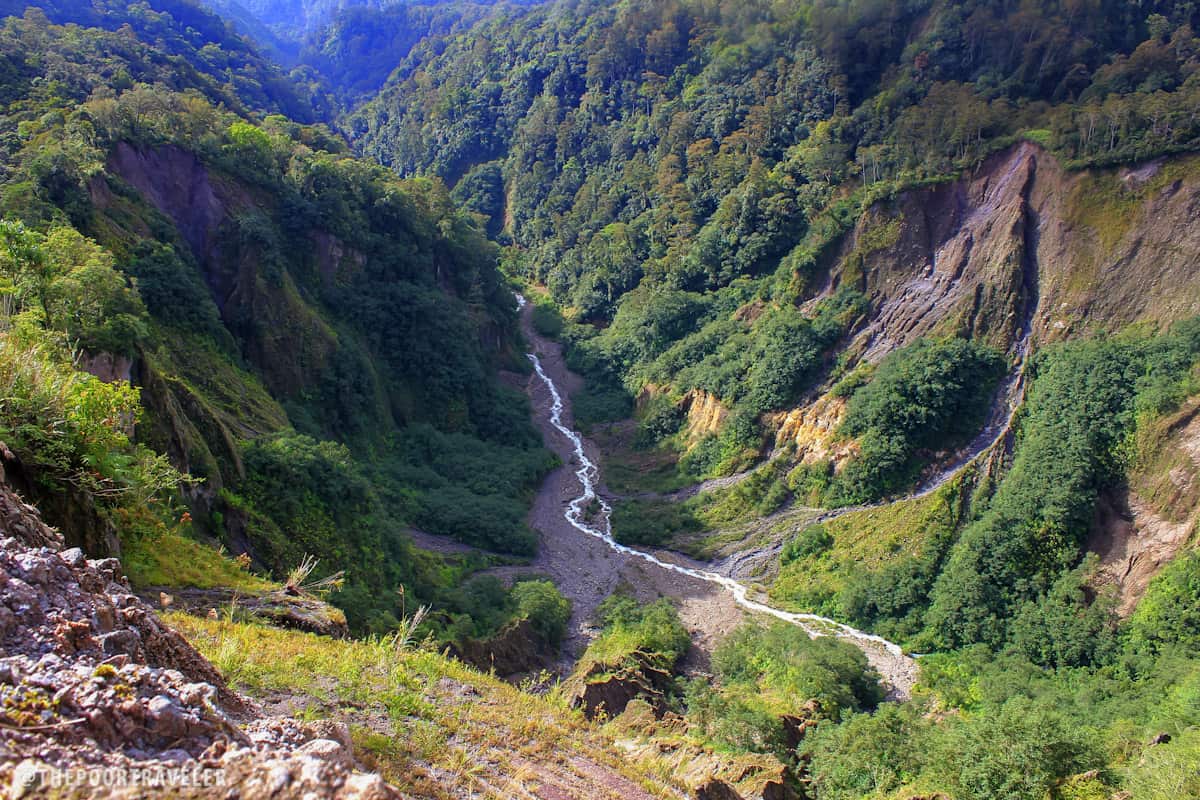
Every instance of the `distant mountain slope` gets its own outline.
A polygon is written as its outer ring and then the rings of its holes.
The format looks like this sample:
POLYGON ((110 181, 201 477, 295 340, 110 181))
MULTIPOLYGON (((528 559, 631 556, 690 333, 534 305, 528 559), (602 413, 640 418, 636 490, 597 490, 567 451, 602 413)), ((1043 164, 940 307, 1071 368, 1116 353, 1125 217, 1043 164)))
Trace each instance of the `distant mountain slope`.
MULTIPOLYGON (((253 77, 260 61, 241 39, 231 39, 232 52, 251 58, 251 71, 218 83, 205 69, 227 53, 213 42, 203 47, 204 69, 194 68, 178 48, 194 36, 173 13, 144 17, 159 39, 140 42, 130 31, 53 25, 35 10, 0 27, 6 70, 0 128, 4 130, 2 212, 25 249, 5 262, 6 280, 42 288, 21 294, 20 310, 41 329, 57 369, 70 365, 71 346, 81 348, 80 363, 108 380, 132 379, 144 406, 133 437, 202 483, 179 488, 196 528, 281 579, 308 556, 321 560, 320 574, 348 571, 338 599, 356 630, 387 629, 406 601, 392 592, 404 583, 422 602, 436 601, 471 622, 449 591, 471 570, 445 572, 413 551, 404 532, 409 524, 501 551, 529 554, 534 540, 523 519, 529 494, 548 463, 521 399, 496 381, 498 366, 517 366, 514 298, 496 269, 497 251, 451 203, 444 187, 428 181, 402 182, 381 168, 353 158, 328 130, 248 110, 256 100, 269 101, 253 77), (54 312, 53 291, 84 297, 95 279, 72 278, 51 292, 22 265, 43 263, 48 274, 70 276, 94 262, 113 286, 97 321, 54 312)), ((98 555, 124 548, 161 581, 185 567, 155 553, 155 524, 131 525, 122 514, 146 514, 146 507, 90 490, 64 493, 49 477, 29 481, 48 518, 98 555)), ((25 434, 10 417, 3 440, 35 473, 47 443, 25 434)))
MULTIPOLYGON (((300 122, 312 122, 327 115, 319 100, 291 82, 276 64, 261 55, 252 43, 238 35, 226 21, 192 0, 152 0, 144 5, 115 0, 51 0, 30 3, 25 0, 3 0, 0 4, 0 16, 23 16, 28 8, 35 8, 56 24, 70 23, 116 33, 126 24, 139 42, 150 48, 150 52, 137 52, 127 40, 114 65, 128 59, 129 80, 144 81, 162 80, 181 89, 200 81, 207 83, 203 90, 212 100, 219 98, 234 108, 281 113, 300 122), (158 72, 152 79, 145 71, 158 72)), ((116 47, 122 38, 114 35, 110 40, 116 47)), ((123 78, 114 74, 115 85, 119 87, 123 78)))

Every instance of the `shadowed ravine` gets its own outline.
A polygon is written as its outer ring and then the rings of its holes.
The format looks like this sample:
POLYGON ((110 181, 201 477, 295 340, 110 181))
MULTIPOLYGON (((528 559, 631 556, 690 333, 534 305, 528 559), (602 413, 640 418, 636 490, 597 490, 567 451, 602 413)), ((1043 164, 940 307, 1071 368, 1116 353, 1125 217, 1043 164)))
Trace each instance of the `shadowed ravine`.
MULTIPOLYGON (((586 454, 581 435, 563 423, 564 401, 556 385, 543 368, 541 360, 535 353, 528 353, 538 377, 553 399, 549 409, 549 423, 572 444, 578 468, 574 471, 581 488, 581 493, 568 503, 563 515, 571 527, 581 533, 601 540, 613 551, 645 561, 659 568, 718 586, 727 591, 741 608, 752 612, 771 616, 798 626, 811 636, 833 636, 849 641, 862 649, 872 664, 892 687, 897 696, 907 696, 915 677, 915 663, 899 646, 881 637, 866 633, 820 615, 787 612, 749 598, 747 587, 734 579, 711 572, 667 562, 649 553, 617 543, 612 536, 609 503, 597 494, 596 488, 599 480, 599 468, 586 454), (600 510, 588 520, 584 510, 595 501, 600 510)), ((523 308, 527 302, 518 295, 518 304, 523 308)))

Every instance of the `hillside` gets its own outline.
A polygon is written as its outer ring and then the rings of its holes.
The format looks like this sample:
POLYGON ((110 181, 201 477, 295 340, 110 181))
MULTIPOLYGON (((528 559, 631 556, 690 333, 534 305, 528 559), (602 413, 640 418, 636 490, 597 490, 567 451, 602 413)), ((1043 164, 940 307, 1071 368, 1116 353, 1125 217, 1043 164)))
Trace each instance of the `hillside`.
MULTIPOLYGON (((22 487, 71 541, 96 556, 124 554, 132 575, 167 590, 189 575, 189 533, 243 555, 252 568, 279 582, 307 559, 319 562, 317 577, 347 572, 335 599, 356 631, 390 629, 407 603, 436 603, 441 627, 485 636, 504 621, 502 613, 477 626, 456 590, 491 557, 440 561, 412 549, 405 530, 413 525, 522 557, 532 553, 534 539, 522 520, 533 487, 549 465, 519 399, 497 379, 498 366, 516 366, 515 302, 495 268, 496 253, 435 183, 402 181, 349 156, 336 136, 268 112, 235 112, 204 73, 138 72, 139 64, 164 65, 191 52, 139 56, 121 40, 133 34, 54 25, 35 13, 7 21, 1 35, 15 76, 3 125, 11 133, 5 171, 7 274, 16 329, 6 340, 8 359, 36 357, 73 389, 53 401, 67 423, 80 429, 68 448, 24 428, 34 410, 9 407, 2 439, 25 468, 22 487), (139 391, 111 398, 135 424, 94 439, 74 406, 93 389, 71 365, 110 381, 131 380, 139 391), (463 461, 505 471, 506 483, 472 481, 463 461), (142 506, 161 484, 170 493, 160 513, 142 506), (90 448, 127 447, 134 458, 90 448), (129 82, 117 94, 110 89, 114 74, 129 82), (110 488, 146 480, 146 489, 110 488)), ((19 370, 11 379, 32 397, 63 391, 19 370)))
POLYGON ((0 4, 0 298, 0 776, 36 793, 39 769, 86 766, 221 769, 241 796, 617 798, 688 797, 697 800, 1121 800, 1200 797, 1199 569, 1200 239, 1197 12, 1190 3, 610 0, 474 3, 213 2, 0 4))

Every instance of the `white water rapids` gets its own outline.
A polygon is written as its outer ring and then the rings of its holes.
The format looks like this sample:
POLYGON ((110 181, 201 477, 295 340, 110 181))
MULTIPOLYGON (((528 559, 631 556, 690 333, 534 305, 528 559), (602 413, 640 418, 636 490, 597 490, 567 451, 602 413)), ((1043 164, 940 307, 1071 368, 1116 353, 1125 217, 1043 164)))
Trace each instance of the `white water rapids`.
MULTIPOLYGON (((750 611, 768 615, 799 626, 811 637, 830 635, 849 640, 860 646, 881 648, 894 657, 905 658, 899 646, 881 637, 866 633, 819 615, 787 612, 748 598, 748 587, 733 579, 707 571, 685 567, 662 560, 649 553, 617 543, 612 536, 609 503, 595 492, 600 470, 586 455, 581 435, 564 424, 562 418, 564 403, 556 385, 546 373, 538 356, 530 352, 527 356, 552 398, 549 420, 552 426, 571 442, 579 467, 575 472, 583 492, 570 502, 564 516, 568 523, 580 532, 600 539, 616 552, 644 560, 661 568, 720 586, 729 591, 738 605, 750 611), (585 510, 594 500, 599 505, 602 530, 586 522, 585 510)), ((524 307, 526 300, 518 295, 518 305, 524 307)))

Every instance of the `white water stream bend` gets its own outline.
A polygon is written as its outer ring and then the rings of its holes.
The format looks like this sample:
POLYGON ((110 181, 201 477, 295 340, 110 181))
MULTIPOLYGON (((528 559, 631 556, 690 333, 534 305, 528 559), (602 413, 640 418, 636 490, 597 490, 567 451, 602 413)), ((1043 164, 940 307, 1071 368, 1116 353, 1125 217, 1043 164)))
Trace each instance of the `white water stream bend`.
MULTIPOLYGON (((575 472, 583 492, 570 502, 564 515, 568 523, 580 532, 599 539, 616 552, 643 560, 664 569, 720 586, 729 591, 738 605, 750 611, 768 615, 799 626, 811 637, 830 635, 849 640, 865 649, 881 649, 893 657, 907 659, 899 646, 881 637, 866 633, 823 616, 784 611, 749 598, 747 587, 734 579, 711 572, 682 566, 662 560, 651 554, 616 542, 612 536, 610 516, 612 506, 595 491, 600 474, 597 465, 586 456, 581 435, 564 424, 562 418, 564 403, 558 388, 545 371, 537 355, 528 353, 538 377, 549 391, 552 401, 549 420, 552 426, 571 442, 579 467, 575 472), (601 529, 588 523, 584 510, 594 501, 598 503, 600 509, 601 529)), ((524 307, 526 300, 518 295, 519 306, 524 307)))

